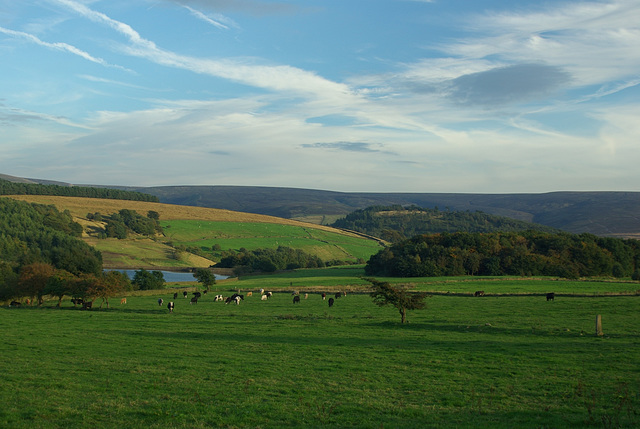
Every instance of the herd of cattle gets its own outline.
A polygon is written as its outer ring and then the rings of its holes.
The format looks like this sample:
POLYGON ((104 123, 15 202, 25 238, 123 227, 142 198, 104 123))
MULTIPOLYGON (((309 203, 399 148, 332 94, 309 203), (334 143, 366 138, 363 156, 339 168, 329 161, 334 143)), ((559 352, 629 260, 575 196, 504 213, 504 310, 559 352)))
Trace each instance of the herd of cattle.
MULTIPOLYGON (((238 306, 245 296, 237 292, 228 297, 219 294, 214 297, 214 302, 223 301, 227 304, 234 303, 238 306)), ((83 309, 88 310, 92 308, 93 301, 87 301, 80 298, 72 298, 71 301, 75 306, 81 305, 83 309)), ((327 306, 332 307, 337 299, 343 296, 346 296, 346 292, 336 292, 333 297, 329 297, 327 306)), ((192 292, 193 296, 190 300, 190 304, 197 304, 199 299, 208 292, 206 290, 203 292, 192 292)), ((272 297, 273 293, 269 291, 265 292, 264 289, 260 289, 261 300, 265 301, 272 297)), ((299 304, 301 301, 300 292, 293 292, 293 304, 299 304)), ((546 301, 555 301, 555 293, 551 292, 546 294, 546 301)), ((168 310, 172 313, 175 305, 173 300, 167 303, 168 310)), ((484 297, 486 292, 482 291, 475 291, 473 297, 484 297)), ((9 307, 19 307, 23 303, 16 301, 11 301, 9 307)), ((165 299, 159 298, 157 302, 159 306, 163 305, 165 299)), ((182 295, 184 299, 188 298, 188 292, 183 290, 182 295)), ((321 293, 322 301, 327 299, 327 293, 321 293)), ((179 295, 177 291, 173 295, 173 299, 176 301, 179 295)), ((253 292, 250 291, 246 293, 246 296, 253 296, 253 292)), ((308 299, 309 293, 304 293, 304 300, 308 299)), ((126 298, 122 298, 121 304, 126 304, 126 298)), ((30 304, 30 300, 27 300, 27 304, 30 304)))
MULTIPOLYGON (((233 293, 230 297, 225 297, 220 294, 216 295, 214 299, 215 302, 223 301, 226 304, 234 303, 238 306, 243 299, 244 301, 245 295, 238 293, 233 293)), ((201 292, 197 291, 192 293, 194 295, 190 300, 190 304, 197 304, 199 299, 203 296, 207 294, 207 291, 201 292)), ((346 296, 346 292, 336 292, 333 299, 331 296, 328 300, 328 306, 333 307, 335 300, 343 296, 346 296)), ((273 296, 273 292, 260 289, 261 300, 265 301, 269 299, 273 296)), ((299 304, 301 300, 300 293, 298 292, 292 292, 293 304, 299 304)), ((172 313, 175 307, 175 302, 170 300, 167 305, 169 312, 172 313)), ((157 302, 160 307, 164 304, 164 300, 160 297, 157 302)), ((182 292, 183 298, 188 298, 187 290, 182 292)), ((327 296, 326 292, 321 294, 322 300, 326 300, 327 296)), ((178 293, 177 292, 172 296, 175 301, 179 297, 178 293)), ((245 296, 252 296, 254 292, 248 291, 245 296)), ((304 293, 304 300, 308 299, 309 293, 304 293)))

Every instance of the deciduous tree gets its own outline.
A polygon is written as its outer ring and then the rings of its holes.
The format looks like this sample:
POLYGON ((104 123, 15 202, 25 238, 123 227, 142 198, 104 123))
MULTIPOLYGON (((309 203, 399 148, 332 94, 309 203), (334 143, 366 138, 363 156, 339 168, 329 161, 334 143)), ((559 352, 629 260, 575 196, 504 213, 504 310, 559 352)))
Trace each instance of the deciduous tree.
POLYGON ((401 316, 401 323, 406 323, 406 310, 414 310, 426 308, 425 298, 428 297, 428 293, 409 292, 406 288, 393 286, 387 282, 381 282, 374 279, 367 278, 366 280, 373 284, 374 290, 370 295, 374 303, 379 306, 393 305, 398 310, 401 316))

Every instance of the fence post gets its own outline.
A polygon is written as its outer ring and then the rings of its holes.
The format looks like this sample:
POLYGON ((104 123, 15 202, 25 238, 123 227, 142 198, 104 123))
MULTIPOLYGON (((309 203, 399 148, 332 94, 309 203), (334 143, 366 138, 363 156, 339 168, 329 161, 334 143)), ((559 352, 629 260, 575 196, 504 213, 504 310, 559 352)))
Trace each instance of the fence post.
POLYGON ((596 318, 596 336, 603 336, 602 325, 601 315, 597 315, 596 318))

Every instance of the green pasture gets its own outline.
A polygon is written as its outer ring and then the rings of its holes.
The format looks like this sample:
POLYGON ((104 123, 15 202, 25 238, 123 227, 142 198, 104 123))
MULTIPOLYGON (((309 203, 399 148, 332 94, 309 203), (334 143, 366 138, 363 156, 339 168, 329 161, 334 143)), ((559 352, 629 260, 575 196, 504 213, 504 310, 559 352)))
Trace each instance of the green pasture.
POLYGON ((198 247, 208 252, 216 244, 220 245, 222 250, 237 250, 244 248, 251 250, 259 248, 276 248, 280 246, 295 248, 318 256, 325 261, 334 259, 347 260, 367 259, 382 248, 376 241, 313 228, 267 223, 198 221, 194 220, 173 220, 161 222, 166 236, 175 245, 180 245, 198 247))
MULTIPOLYGON (((15 428, 288 428, 300 427, 417 428, 631 428, 640 426, 640 296, 577 297, 562 296, 548 302, 541 296, 492 296, 434 295, 427 299, 427 309, 408 313, 409 324, 401 325, 395 308, 374 306, 367 294, 349 293, 329 308, 316 289, 294 306, 290 293, 276 293, 272 299, 262 302, 255 292, 238 306, 214 301, 210 292, 196 306, 181 297, 175 300, 175 312, 170 315, 165 305, 172 297, 173 289, 128 296, 126 305, 114 298, 110 309, 79 310, 66 300, 59 310, 48 300, 43 307, 0 308, 2 380, 0 384, 0 427, 15 428), (604 337, 595 337, 595 316, 602 315, 604 337)), ((261 286, 318 285, 310 278, 325 274, 317 283, 333 283, 334 288, 357 282, 355 267, 341 270, 305 270, 269 277, 251 277, 219 282, 213 287, 227 296, 231 289, 256 290, 261 286)), ((559 281, 529 280, 539 291, 562 290, 559 281)), ((517 280, 491 280, 494 292, 508 293, 517 280)), ((440 280, 452 290, 466 290, 472 283, 440 280)), ((564 286, 598 292, 597 281, 564 286)), ((410 279, 393 279, 400 284, 410 279)))

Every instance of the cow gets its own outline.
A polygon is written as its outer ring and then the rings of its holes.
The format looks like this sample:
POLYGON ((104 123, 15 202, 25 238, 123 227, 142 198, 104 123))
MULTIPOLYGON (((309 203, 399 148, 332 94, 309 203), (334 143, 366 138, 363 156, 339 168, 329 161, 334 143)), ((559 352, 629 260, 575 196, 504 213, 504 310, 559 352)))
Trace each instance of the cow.
POLYGON ((93 302, 91 301, 84 301, 82 304, 82 308, 86 310, 91 310, 93 302))
POLYGON ((126 304, 127 303, 127 299, 126 298, 122 298, 120 303, 122 304, 126 304))
POLYGON ((295 295, 293 298, 293 304, 300 303, 300 297, 299 295, 295 295))
POLYGON ((191 304, 197 304, 198 300, 198 298, 199 297, 195 296, 191 298, 190 303, 191 304))
POLYGON ((17 307, 21 306, 21 303, 16 301, 11 301, 10 305, 8 306, 13 307, 17 307))
POLYGON ((546 296, 546 300, 548 301, 553 300, 554 302, 555 298, 555 293, 547 293, 546 296))
POLYGON ((308 299, 308 293, 305 293, 304 298, 305 300, 308 299))
POLYGON ((164 301, 163 300, 162 298, 159 298, 158 301, 157 300, 159 306, 162 306, 164 301))
POLYGON ((264 289, 262 287, 260 290, 261 295, 265 294, 264 293, 264 289))
POLYGON ((187 298, 188 293, 186 292, 188 291, 183 291, 183 297, 186 298, 187 298))
POLYGON ((74 305, 74 308, 77 305, 82 305, 84 301, 83 300, 82 298, 72 298, 71 301, 74 305))
POLYGON ((333 306, 334 302, 334 298, 329 298, 328 302, 328 306, 331 307, 333 306))
POLYGON ((264 301, 268 299, 267 295, 262 295, 261 297, 261 301, 262 300, 264 301))
POLYGON ((336 294, 334 295, 336 299, 340 298, 342 295, 342 293, 340 292, 336 292, 338 293, 334 293, 336 294))
POLYGON ((252 296, 252 292, 250 291, 246 293, 247 297, 252 296))
POLYGON ((225 304, 230 304, 228 303, 235 302, 237 306, 240 302, 242 300, 242 296, 238 294, 235 294, 229 297, 225 300, 225 304))
POLYGON ((223 301, 226 299, 222 296, 224 295, 216 295, 215 298, 216 303, 218 301, 223 301))
POLYGON ((273 293, 269 291, 265 293, 265 296, 267 296, 267 299, 272 297, 273 295, 273 293))
POLYGON ((178 294, 176 291, 173 296, 173 299, 177 299, 178 295, 178 294))
POLYGON ((202 295, 201 292, 195 291, 197 292, 193 292, 194 297, 199 298, 197 299, 201 298, 202 295))
POLYGON ((325 300, 327 295, 325 294, 327 293, 322 293, 322 300, 325 300))
POLYGON ((474 297, 479 297, 484 296, 485 292, 483 291, 477 291, 474 293, 474 297))
POLYGON ((170 313, 172 313, 174 308, 174 302, 169 302, 167 306, 168 309, 170 313))

